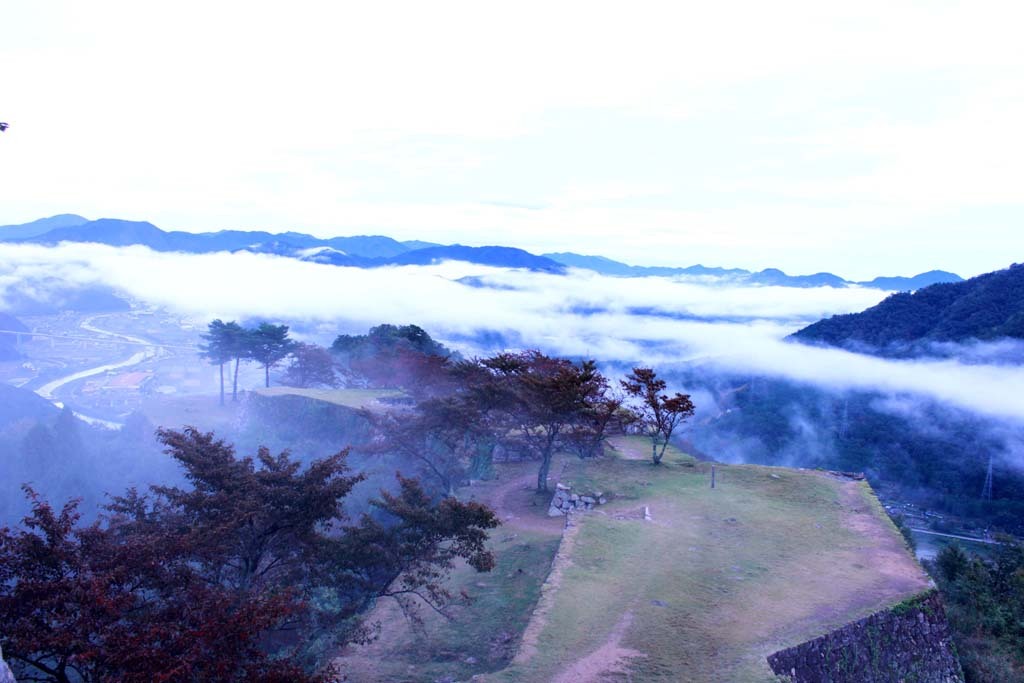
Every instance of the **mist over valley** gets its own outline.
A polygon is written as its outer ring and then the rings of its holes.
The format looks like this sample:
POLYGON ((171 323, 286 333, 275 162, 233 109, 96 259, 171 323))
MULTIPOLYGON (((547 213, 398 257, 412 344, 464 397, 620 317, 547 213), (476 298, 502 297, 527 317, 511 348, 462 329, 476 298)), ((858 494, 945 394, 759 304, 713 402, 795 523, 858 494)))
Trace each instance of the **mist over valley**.
POLYGON ((1024 6, 1010 2, 718 3, 291 3, 236 2, 159 4, 49 0, 6 8, 0 26, 0 488, 0 683, 1024 683, 1024 277, 1020 178, 1024 177, 1024 55, 1019 48, 1024 6))

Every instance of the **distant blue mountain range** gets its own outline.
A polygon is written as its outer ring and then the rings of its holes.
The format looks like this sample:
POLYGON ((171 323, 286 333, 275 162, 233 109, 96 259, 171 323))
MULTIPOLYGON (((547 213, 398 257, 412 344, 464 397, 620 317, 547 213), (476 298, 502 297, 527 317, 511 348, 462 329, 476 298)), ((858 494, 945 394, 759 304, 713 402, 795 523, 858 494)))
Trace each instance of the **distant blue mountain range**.
POLYGON ((81 225, 89 222, 89 220, 81 216, 73 214, 62 214, 51 217, 39 219, 25 224, 0 226, 0 238, 7 240, 31 237, 44 234, 54 229, 81 225))
POLYGON ((248 251, 273 254, 333 265, 366 268, 394 265, 425 265, 450 260, 560 274, 572 267, 620 277, 665 276, 686 276, 728 281, 748 285, 799 287, 842 287, 854 284, 886 290, 910 291, 936 283, 963 281, 957 274, 934 270, 911 277, 882 277, 866 282, 852 282, 827 272, 808 275, 789 275, 778 269, 770 268, 757 272, 699 265, 684 267, 657 267, 633 266, 604 257, 565 252, 536 255, 517 248, 501 246, 472 247, 460 245, 443 245, 415 240, 403 242, 384 236, 354 236, 323 239, 299 232, 276 233, 230 230, 206 233, 167 232, 148 222, 107 219, 91 220, 72 214, 64 214, 20 225, 0 226, 0 241, 54 244, 64 241, 101 243, 115 246, 144 245, 154 250, 199 253, 248 251))
POLYGON ((600 256, 582 255, 570 252, 542 254, 551 259, 570 267, 586 269, 609 275, 627 277, 654 276, 703 276, 719 279, 728 279, 742 284, 759 285, 769 285, 806 288, 815 287, 844 287, 852 284, 893 291, 912 291, 935 283, 958 282, 964 280, 959 275, 949 272, 934 270, 911 277, 880 277, 870 281, 849 281, 831 273, 823 272, 810 275, 789 275, 778 269, 770 268, 756 272, 740 269, 729 269, 699 265, 684 267, 659 267, 633 266, 600 256))
POLYGON ((385 236, 358 236, 323 239, 297 232, 273 233, 258 231, 222 231, 209 233, 167 232, 148 222, 113 219, 100 219, 86 222, 61 221, 61 225, 40 233, 37 222, 23 226, 0 227, 0 241, 42 244, 55 244, 61 242, 89 242, 117 246, 144 245, 156 251, 193 253, 232 252, 243 251, 274 254, 334 265, 366 268, 390 265, 426 265, 446 260, 458 260, 489 265, 521 268, 562 274, 566 267, 553 260, 515 248, 498 246, 475 247, 414 242, 409 245, 385 236))

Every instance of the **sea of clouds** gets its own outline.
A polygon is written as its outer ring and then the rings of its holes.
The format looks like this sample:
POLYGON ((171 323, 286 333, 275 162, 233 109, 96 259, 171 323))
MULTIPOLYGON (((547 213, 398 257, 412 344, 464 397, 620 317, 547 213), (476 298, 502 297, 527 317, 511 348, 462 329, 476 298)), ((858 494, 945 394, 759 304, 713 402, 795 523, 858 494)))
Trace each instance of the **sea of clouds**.
POLYGON ((810 347, 786 341, 785 336, 809 323, 829 315, 859 311, 878 303, 888 293, 866 288, 803 288, 738 286, 699 278, 616 278, 576 269, 560 275, 450 262, 435 265, 359 269, 318 264, 285 257, 248 253, 185 254, 156 252, 141 246, 119 248, 95 244, 66 243, 53 247, 0 244, 0 311, 5 293, 13 286, 44 299, 55 282, 73 286, 109 285, 135 299, 194 318, 198 323, 217 317, 227 319, 264 318, 320 332, 319 342, 329 342, 334 334, 360 332, 382 322, 417 324, 468 354, 488 351, 481 339, 513 340, 514 346, 543 348, 546 352, 657 366, 695 359, 708 368, 778 377, 837 391, 874 390, 890 396, 917 396, 994 418, 1024 422, 1024 366, 1004 359, 1021 356, 1003 342, 990 354, 985 345, 971 344, 961 357, 946 347, 946 358, 887 359, 836 349, 810 347))

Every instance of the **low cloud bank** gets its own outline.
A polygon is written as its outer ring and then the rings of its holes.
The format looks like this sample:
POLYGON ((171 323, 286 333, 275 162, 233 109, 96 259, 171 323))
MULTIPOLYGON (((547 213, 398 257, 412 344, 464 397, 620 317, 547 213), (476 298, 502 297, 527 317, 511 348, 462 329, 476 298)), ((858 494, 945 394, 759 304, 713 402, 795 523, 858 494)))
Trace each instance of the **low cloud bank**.
MULTIPOLYGON (((891 360, 834 349, 811 347, 749 334, 736 336, 730 354, 709 357, 708 363, 723 369, 778 376, 833 390, 873 390, 888 394, 917 394, 927 396, 944 404, 969 410, 993 417, 1024 421, 1024 394, 1018 390, 1024 380, 1024 367, 1018 365, 966 363, 950 359, 906 360, 891 360)), ((710 334, 694 342, 709 341, 710 334)))
POLYGON ((540 347, 560 354, 593 356, 600 359, 663 364, 698 359, 711 368, 783 377, 835 390, 876 390, 889 394, 915 394, 993 417, 1024 421, 1024 367, 1001 361, 1020 356, 1021 348, 1004 342, 991 354, 984 345, 972 345, 967 359, 887 360, 840 350, 809 347, 783 341, 785 336, 810 321, 833 314, 858 311, 877 303, 886 293, 856 287, 807 289, 716 285, 692 279, 654 277, 625 279, 576 270, 562 276, 450 262, 432 266, 391 267, 367 270, 337 267, 260 254, 161 254, 142 247, 119 248, 90 244, 63 244, 56 247, 0 244, 0 307, 8 289, 34 290, 42 297, 49 283, 110 286, 141 300, 201 319, 261 317, 309 324, 333 332, 361 331, 380 322, 417 323, 442 339, 454 340, 471 353, 486 350, 487 339, 504 338, 514 344, 540 347))

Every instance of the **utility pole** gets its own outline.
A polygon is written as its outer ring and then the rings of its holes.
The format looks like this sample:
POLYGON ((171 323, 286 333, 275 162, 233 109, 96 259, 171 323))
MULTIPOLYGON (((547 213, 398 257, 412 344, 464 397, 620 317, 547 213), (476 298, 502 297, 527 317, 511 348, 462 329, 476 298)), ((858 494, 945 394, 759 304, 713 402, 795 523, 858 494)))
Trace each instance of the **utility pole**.
POLYGON ((712 463, 711 468, 711 479, 710 488, 714 490, 716 483, 716 472, 715 467, 712 463))
POLYGON ((842 439, 846 439, 849 423, 849 398, 844 396, 842 415, 840 425, 839 435, 842 439))
POLYGON ((992 500, 993 476, 993 462, 994 456, 990 453, 988 461, 986 478, 983 487, 981 498, 984 500, 992 500))

